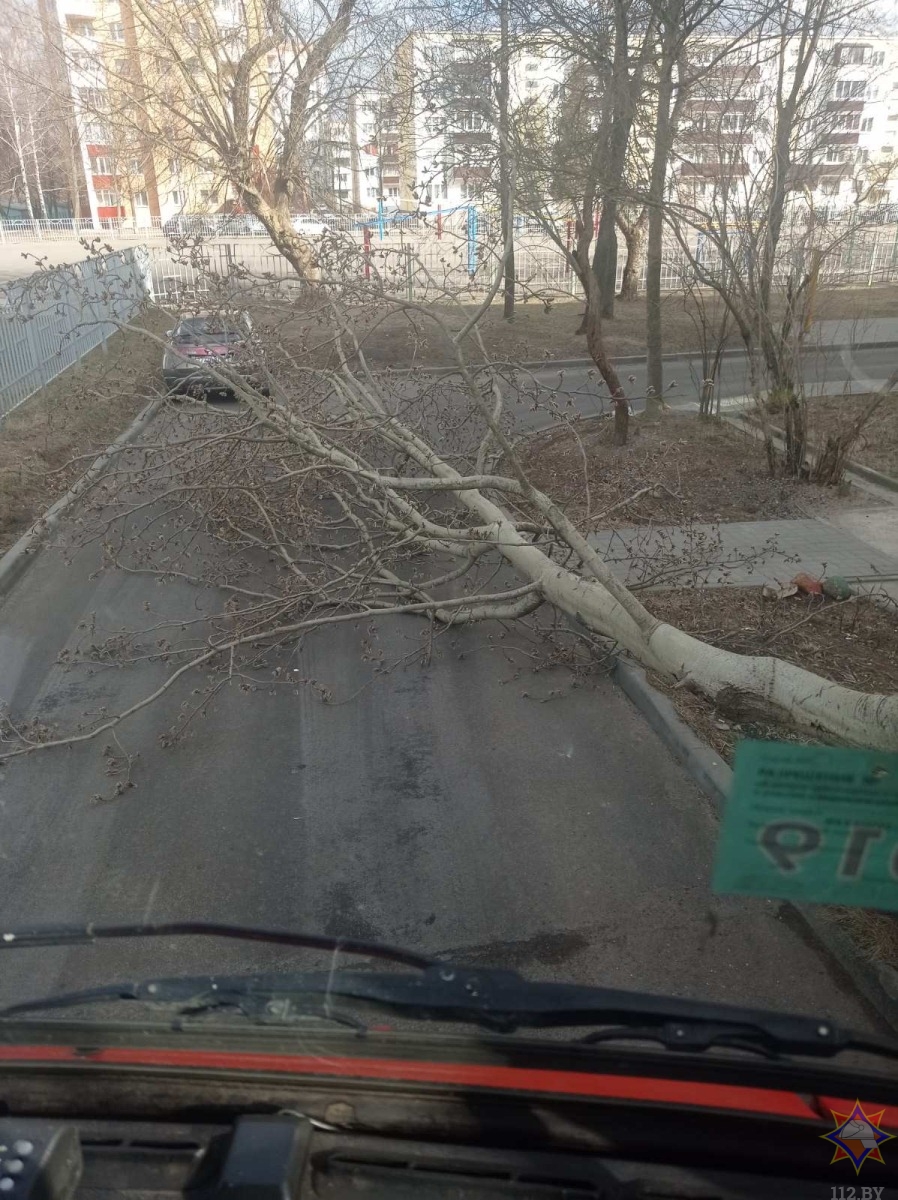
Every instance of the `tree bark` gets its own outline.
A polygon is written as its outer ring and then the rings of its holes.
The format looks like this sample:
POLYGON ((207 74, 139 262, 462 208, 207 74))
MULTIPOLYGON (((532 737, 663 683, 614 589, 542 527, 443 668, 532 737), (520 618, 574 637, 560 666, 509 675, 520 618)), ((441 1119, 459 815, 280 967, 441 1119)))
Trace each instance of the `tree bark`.
POLYGON ((644 206, 635 222, 628 224, 622 216, 618 216, 618 224, 624 237, 627 252, 618 299, 629 302, 638 299, 641 275, 645 259, 646 233, 648 218, 648 209, 644 206))
POLYGON ((516 281, 513 232, 514 214, 513 181, 509 150, 509 96, 510 92, 509 73, 509 0, 500 0, 500 51, 498 96, 499 177, 501 238, 504 250, 503 267, 503 319, 510 321, 514 319, 516 281))
MULTIPOLYGON (((664 207, 666 182, 672 147, 673 129, 671 114, 673 86, 674 57, 667 43, 662 52, 659 75, 654 144, 649 187, 648 220, 648 236, 646 260, 646 341, 647 361, 646 418, 655 420, 662 414, 664 389, 661 274, 663 262, 664 207)), ((674 31, 664 30, 668 44, 674 31)))
POLYGON ((602 319, 613 319, 615 314, 616 275, 618 248, 616 228, 617 200, 605 195, 602 199, 601 212, 592 265, 592 270, 597 283, 600 315, 602 319))

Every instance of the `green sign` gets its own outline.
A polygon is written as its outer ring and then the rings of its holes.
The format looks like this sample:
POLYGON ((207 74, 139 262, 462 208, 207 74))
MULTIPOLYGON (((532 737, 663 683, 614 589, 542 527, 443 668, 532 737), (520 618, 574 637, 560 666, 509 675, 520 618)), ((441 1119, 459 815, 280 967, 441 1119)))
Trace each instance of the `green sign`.
POLYGON ((792 900, 898 910, 898 754, 836 748, 808 747, 776 742, 744 741, 737 747, 732 793, 728 801, 716 857, 713 881, 714 891, 780 897, 792 900))

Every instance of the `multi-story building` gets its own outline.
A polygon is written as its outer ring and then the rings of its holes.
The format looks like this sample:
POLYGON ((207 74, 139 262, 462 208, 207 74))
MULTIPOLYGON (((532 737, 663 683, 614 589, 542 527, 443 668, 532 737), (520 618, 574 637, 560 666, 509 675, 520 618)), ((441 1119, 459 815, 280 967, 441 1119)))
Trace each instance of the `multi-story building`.
MULTIPOLYGON (((405 38, 397 50, 397 86, 399 117, 399 197, 403 205, 442 204, 450 207, 483 198, 489 193, 497 154, 496 124, 499 34, 490 31, 468 35, 445 32, 414 33, 405 38)), ((509 57, 509 107, 512 111, 524 104, 551 106, 556 100, 566 72, 559 58, 548 51, 535 49, 532 40, 513 42, 509 57)))
MULTIPOLYGON (((864 210, 898 200, 898 38, 872 38, 822 43, 808 69, 805 89, 809 93, 790 137, 791 175, 787 183, 793 195, 804 197, 818 213, 835 213, 852 208, 864 210)), ((773 111, 779 58, 763 44, 737 46, 721 58, 721 44, 709 41, 692 61, 700 73, 684 106, 670 175, 681 199, 698 207, 726 204, 736 216, 756 198, 772 168, 773 111), (702 73, 703 60, 710 65, 702 73)), ((787 48, 784 86, 788 91, 792 58, 787 48)))
MULTIPOLYGON (((180 4, 167 0, 152 6, 152 28, 130 0, 41 0, 44 31, 59 55, 71 97, 71 109, 80 147, 89 211, 95 222, 126 220, 138 227, 185 212, 225 211, 232 200, 219 158, 196 131, 195 122, 214 121, 216 106, 226 106, 228 73, 245 40, 247 19, 252 19, 257 5, 248 0, 194 0, 180 4), (177 54, 180 65, 175 67, 166 55, 177 54)), ((260 64, 250 92, 259 110, 284 84, 285 71, 278 50, 271 50, 260 64)), ((258 121, 257 139, 274 143, 276 102, 264 106, 272 114, 258 121)), ((262 6, 254 19, 264 22, 262 6)), ((264 145, 257 157, 264 161, 264 145)))
POLYGON ((328 112, 315 122, 308 132, 306 146, 308 182, 307 208, 325 209, 338 213, 373 210, 382 202, 387 209, 399 208, 401 174, 398 149, 399 139, 394 98, 390 92, 366 89, 351 96, 338 106, 343 112, 328 112))
MULTIPOLYGON (((466 34, 430 32, 409 35, 398 49, 400 199, 404 207, 433 203, 460 204, 483 197, 495 186, 497 33, 466 34)), ((898 202, 898 37, 822 42, 812 70, 814 101, 805 107, 790 187, 810 198, 815 209, 829 211, 898 202)), ((675 152, 670 166, 671 186, 698 206, 724 187, 735 205, 740 192, 746 197, 771 162, 770 111, 777 57, 772 43, 737 45, 721 60, 720 43, 710 39, 694 50, 691 65, 699 76, 684 106, 675 152), (706 73, 701 71, 702 54, 710 65, 706 73)), ((589 73, 573 59, 565 63, 550 49, 552 37, 531 37, 511 42, 509 101, 512 111, 524 104, 541 105, 548 122, 563 127, 563 106, 589 73)))

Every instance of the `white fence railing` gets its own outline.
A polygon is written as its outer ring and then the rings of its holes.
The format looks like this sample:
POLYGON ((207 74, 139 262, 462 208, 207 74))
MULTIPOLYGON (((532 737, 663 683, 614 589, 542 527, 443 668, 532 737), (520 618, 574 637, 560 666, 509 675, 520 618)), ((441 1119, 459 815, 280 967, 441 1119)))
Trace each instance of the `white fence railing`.
MULTIPOLYGON (((323 279, 348 283, 369 280, 398 295, 414 300, 439 298, 440 294, 482 294, 491 284, 497 264, 498 247, 481 239, 476 228, 446 226, 438 238, 431 224, 416 230, 393 226, 382 239, 369 231, 339 232, 319 244, 323 279)), ((211 241, 195 246, 190 254, 161 244, 148 247, 153 296, 177 302, 207 296, 229 279, 238 289, 251 279, 264 279, 279 288, 298 282, 290 264, 268 243, 211 241)), ((820 284, 866 286, 898 279, 898 238, 894 229, 863 232, 821 259, 820 284)), ((523 233, 516 239, 515 252, 519 296, 583 298, 582 288, 562 248, 542 235, 523 233)), ((675 245, 666 247, 662 267, 662 291, 677 292, 703 279, 684 250, 675 245)), ((708 244, 698 255, 704 277, 716 278, 721 272, 720 260, 708 244)), ((621 286, 626 254, 620 252, 617 264, 617 288, 621 286)), ((639 285, 645 287, 645 267, 639 285)), ((784 261, 781 276, 789 265, 784 261)))
POLYGON ((68 266, 38 272, 0 288, 0 418, 107 339, 117 328, 117 323, 128 320, 146 301, 150 291, 147 250, 136 246, 68 266))

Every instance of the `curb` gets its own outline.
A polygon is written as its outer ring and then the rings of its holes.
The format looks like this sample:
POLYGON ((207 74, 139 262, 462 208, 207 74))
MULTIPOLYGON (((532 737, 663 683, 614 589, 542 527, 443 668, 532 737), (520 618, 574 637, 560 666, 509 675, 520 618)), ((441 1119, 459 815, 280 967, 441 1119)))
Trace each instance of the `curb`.
MULTIPOLYGON (((732 770, 679 716, 670 700, 650 684, 643 668, 618 658, 612 674, 614 680, 696 782, 711 799, 715 814, 720 819, 732 784, 732 770)), ((782 901, 803 922, 812 939, 847 973, 856 989, 894 1031, 898 1031, 898 971, 886 965, 873 962, 863 957, 849 937, 824 916, 824 910, 816 906, 782 901)))
MULTIPOLYGON (((596 368, 592 359, 588 357, 565 359, 545 359, 511 363, 507 361, 495 360, 489 363, 470 364, 475 372, 486 366, 512 366, 517 369, 532 371, 580 368, 596 368)), ((818 352, 822 350, 835 351, 855 351, 877 349, 898 349, 898 339, 885 341, 833 343, 825 346, 811 345, 802 347, 802 353, 818 352)), ((423 363, 415 367, 387 369, 392 375, 424 374, 438 376, 457 374, 459 368, 448 366, 429 366, 423 363)), ((701 350, 674 352, 662 355, 663 362, 678 362, 689 361, 701 357, 701 350)), ((626 356, 613 356, 613 362, 619 366, 646 364, 646 355, 626 356)), ((737 347, 723 350, 721 358, 747 357, 744 349, 737 347)))
POLYGON ((58 525, 61 517, 70 506, 95 483, 108 466, 115 453, 140 435, 155 417, 163 402, 161 397, 149 402, 126 430, 95 460, 87 470, 65 494, 56 501, 0 559, 0 596, 5 595, 22 575, 41 547, 44 534, 58 525))

